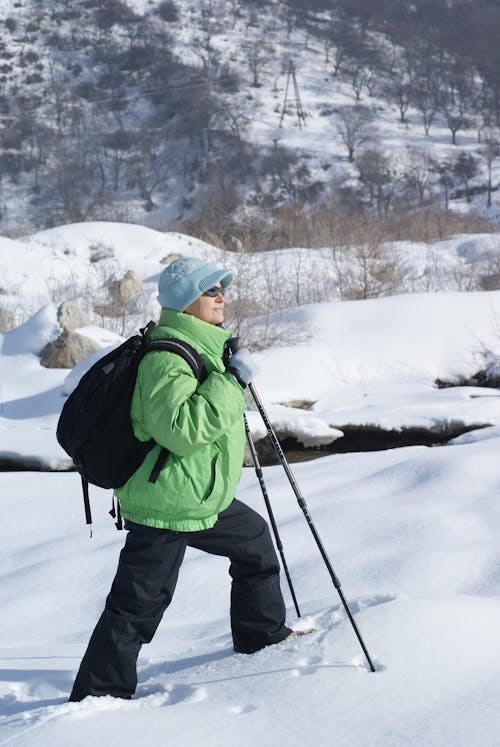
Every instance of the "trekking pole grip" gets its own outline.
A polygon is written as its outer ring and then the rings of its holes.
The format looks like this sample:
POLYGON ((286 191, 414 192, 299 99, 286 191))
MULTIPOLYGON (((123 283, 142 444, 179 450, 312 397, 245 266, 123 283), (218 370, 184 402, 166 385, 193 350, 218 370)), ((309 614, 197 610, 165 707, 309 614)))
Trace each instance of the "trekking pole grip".
POLYGON ((241 346, 240 344, 240 340, 239 336, 237 336, 230 338, 227 342, 227 347, 232 355, 235 353, 239 350, 241 346))
POLYGON ((231 356, 235 354, 240 348, 240 340, 238 336, 230 338, 225 342, 223 356, 223 363, 227 370, 229 363, 231 356))

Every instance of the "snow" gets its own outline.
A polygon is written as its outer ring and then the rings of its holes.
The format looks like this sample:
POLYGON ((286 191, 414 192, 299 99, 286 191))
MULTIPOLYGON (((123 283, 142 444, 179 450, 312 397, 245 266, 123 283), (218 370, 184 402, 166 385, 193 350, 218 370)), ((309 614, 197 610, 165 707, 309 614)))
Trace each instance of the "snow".
MULTIPOLYGON (((66 703, 74 675, 111 583, 124 533, 116 532, 107 514, 112 494, 94 487, 91 492, 94 519, 93 538, 84 524, 80 480, 74 472, 0 472, 2 614, 0 620, 0 745, 150 745, 244 747, 275 744, 362 747, 497 746, 500 727, 498 696, 500 684, 500 605, 499 492, 500 402, 498 390, 475 387, 435 388, 435 378, 470 376, 500 353, 498 326, 500 293, 448 293, 440 291, 353 302, 312 304, 289 309, 281 318, 306 330, 305 338, 296 344, 255 353, 260 370, 255 385, 276 428, 311 444, 337 439, 342 425, 359 424, 401 429, 412 426, 440 429, 451 423, 482 426, 440 448, 417 446, 374 452, 331 455, 291 466, 377 672, 371 672, 305 519, 281 467, 264 467, 264 476, 302 615, 297 619, 285 577, 282 583, 291 626, 317 628, 316 633, 247 656, 232 653, 229 625, 229 580, 226 560, 189 550, 173 601, 152 643, 143 648, 139 661, 139 687, 132 702, 106 698, 66 703), (288 406, 297 399, 313 403, 307 411, 288 406)), ((61 470, 68 464, 55 439, 55 425, 65 396, 89 362, 72 372, 41 368, 39 350, 59 333, 55 304, 47 297, 22 325, 0 336, 0 454, 36 458, 43 466, 61 470)), ((72 245, 81 281, 92 270, 87 247, 97 236, 114 247, 117 260, 153 279, 161 269, 160 259, 171 250, 186 254, 211 251, 179 235, 158 235, 154 253, 147 242, 154 232, 124 228, 90 225, 91 240, 81 227, 68 227, 15 244, 39 248, 36 263, 26 263, 23 250, 9 255, 10 278, 23 277, 26 302, 35 305, 34 276, 46 257, 72 245), (132 250, 143 237, 143 255, 132 250)), ((237 497, 267 515, 255 473, 244 469, 237 497)), ((105 348, 122 338, 94 327, 81 330, 105 348)), ((255 438, 265 436, 257 411, 247 412, 255 438)), ((457 237, 451 253, 465 240, 457 237)))

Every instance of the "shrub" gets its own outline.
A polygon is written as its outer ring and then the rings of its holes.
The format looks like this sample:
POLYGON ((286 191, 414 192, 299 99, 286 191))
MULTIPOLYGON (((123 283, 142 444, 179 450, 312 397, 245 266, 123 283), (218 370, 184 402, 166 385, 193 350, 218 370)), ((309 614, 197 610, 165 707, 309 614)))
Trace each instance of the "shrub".
POLYGON ((169 23, 176 23, 179 19, 179 12, 178 8, 176 4, 173 0, 162 0, 158 6, 157 12, 161 19, 169 23))

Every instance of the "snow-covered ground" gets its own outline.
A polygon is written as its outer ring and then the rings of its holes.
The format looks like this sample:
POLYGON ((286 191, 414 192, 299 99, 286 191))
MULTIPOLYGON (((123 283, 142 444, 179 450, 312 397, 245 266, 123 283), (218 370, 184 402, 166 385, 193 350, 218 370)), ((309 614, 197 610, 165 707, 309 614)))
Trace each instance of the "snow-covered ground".
MULTIPOLYGON (((290 433, 307 446, 330 443, 339 436, 338 427, 349 425, 374 425, 385 429, 424 428, 440 431, 452 423, 465 426, 500 423, 500 398, 496 390, 474 387, 436 389, 435 380, 471 376, 500 353, 500 292, 445 293, 448 275, 455 270, 474 272, 474 265, 487 252, 500 253, 500 233, 450 238, 436 245, 405 245, 409 275, 420 276, 428 264, 437 269, 432 273, 433 293, 415 293, 364 301, 307 304, 293 307, 270 318, 255 321, 255 327, 275 324, 288 343, 256 354, 262 371, 256 382, 275 427, 282 434, 290 433), (297 401, 314 402, 309 411, 288 406, 297 401), (439 266, 428 257, 439 252, 439 266)), ((0 304, 14 312, 21 308, 24 324, 0 336, 0 455, 64 468, 69 461, 55 440, 55 427, 65 394, 69 389, 67 370, 41 368, 38 355, 46 343, 58 337, 57 303, 69 299, 88 306, 88 298, 111 278, 133 269, 144 283, 145 293, 129 324, 135 331, 151 317, 157 317, 156 287, 163 260, 171 254, 194 255, 218 261, 252 278, 250 283, 241 282, 238 292, 265 296, 265 284, 274 276, 282 289, 287 281, 291 299, 295 280, 304 295, 304 285, 327 279, 331 269, 327 251, 291 249, 273 253, 250 255, 237 256, 181 234, 164 234, 141 226, 103 222, 71 225, 38 233, 22 241, 0 240, 3 293, 0 304), (96 252, 105 259, 91 261, 96 252)), ((121 337, 98 326, 80 330, 103 346, 115 344, 121 337)), ((266 434, 257 412, 249 412, 249 420, 255 439, 266 434)))
MULTIPOLYGON (((255 382, 277 429, 291 431, 305 442, 339 437, 334 427, 351 423, 397 428, 413 425, 439 428, 452 421, 468 424, 492 423, 492 427, 473 431, 441 448, 411 447, 368 453, 337 454, 292 467, 377 671, 371 673, 302 513, 280 466, 263 469, 302 615, 298 621, 285 579, 283 585, 291 625, 318 628, 315 634, 247 656, 232 653, 229 626, 229 580, 226 561, 190 550, 183 565, 175 598, 152 643, 144 647, 139 662, 139 686, 135 700, 89 699, 77 705, 66 702, 78 664, 109 589, 122 540, 107 514, 112 495, 93 488, 94 538, 84 526, 80 482, 76 473, 0 473, 2 613, 0 619, 0 744, 76 746, 85 744, 210 746, 299 745, 374 747, 498 745, 500 668, 500 510, 499 496, 500 398, 497 390, 469 387, 437 390, 434 379, 470 375, 500 352, 498 293, 422 293, 365 301, 302 305, 283 314, 282 322, 301 326, 307 333, 301 343, 256 353, 261 371, 255 382), (309 411, 296 410, 284 404, 298 399, 316 402, 309 411)), ((64 457, 53 435, 68 371, 42 369, 37 356, 44 343, 58 333, 55 304, 48 304, 18 328, 0 336, 0 452, 35 457, 46 465, 57 466, 64 457)), ((168 235, 158 239, 157 254, 129 255, 151 291, 167 250, 189 254, 208 249, 168 235)), ((28 263, 22 250, 10 254, 6 265, 23 290, 27 305, 34 303, 35 277, 42 277, 43 260, 55 252, 48 238, 46 247, 28 263)), ((266 514, 253 469, 245 469, 237 496, 266 514)), ((82 259, 90 244, 83 238, 80 262, 76 228, 66 227, 68 245, 75 247, 74 266, 80 277, 92 265, 82 259)), ((106 346, 118 338, 96 327, 85 331, 106 346)), ((264 435, 257 412, 248 413, 255 436, 264 435)))
MULTIPOLYGON (((269 292, 269 284, 275 283, 274 294, 280 298, 287 294, 290 303, 307 303, 318 298, 324 300, 339 298, 339 292, 335 284, 335 264, 330 246, 319 249, 288 249, 266 252, 237 254, 222 251, 196 238, 173 232, 162 232, 135 224, 98 221, 68 225, 46 230, 15 240, 0 236, 0 306, 14 314, 19 322, 24 321, 44 304, 66 300, 87 301, 112 278, 121 277, 128 269, 138 274, 154 300, 158 275, 163 268, 162 261, 174 254, 191 255, 229 264, 235 269, 239 295, 255 297, 269 292)), ((429 243, 404 241, 391 243, 387 248, 398 257, 403 269, 402 288, 408 292, 430 292, 469 289, 467 279, 488 272, 488 261, 498 262, 500 254, 500 233, 464 234, 429 243)), ((158 309, 148 305, 142 314, 158 309)))

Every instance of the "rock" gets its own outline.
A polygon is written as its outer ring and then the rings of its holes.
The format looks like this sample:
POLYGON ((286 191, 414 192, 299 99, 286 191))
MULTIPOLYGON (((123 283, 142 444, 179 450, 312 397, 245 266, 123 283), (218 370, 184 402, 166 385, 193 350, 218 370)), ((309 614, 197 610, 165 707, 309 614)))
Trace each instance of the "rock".
POLYGON ((114 248, 105 244, 101 241, 96 243, 89 246, 90 254, 90 263, 96 263, 107 259, 111 259, 114 255, 114 248))
POLYGON ((168 265, 175 261, 176 260, 182 258, 183 255, 176 253, 170 253, 160 260, 160 264, 164 265, 168 265))
POLYGON ((16 322, 14 314, 7 309, 0 307, 0 332, 7 331, 16 328, 16 322))
POLYGON ((109 291, 114 303, 119 305, 124 306, 138 298, 138 297, 144 293, 144 287, 141 279, 138 274, 130 270, 120 279, 112 282, 109 284, 109 291))
POLYGON ((484 275, 480 277, 480 285, 481 289, 487 291, 496 290, 500 288, 500 273, 493 273, 488 275, 484 275))
POLYGON ((76 303, 66 301, 61 303, 57 311, 57 320, 62 329, 70 331, 82 327, 90 326, 92 323, 89 317, 76 303))
POLYGON ((291 400, 289 401, 278 402, 282 405, 293 409, 310 410, 316 404, 316 400, 291 400))
POLYGON ((110 304, 102 305, 96 304, 93 308, 95 313, 102 317, 114 318, 119 317, 123 315, 123 306, 117 303, 108 303, 110 304))
POLYGON ((141 279, 137 273, 129 270, 122 278, 112 281, 108 284, 109 298, 108 302, 94 305, 94 311, 100 316, 114 318, 122 316, 128 305, 144 294, 144 287, 141 279))
POLYGON ((60 336, 54 341, 47 344, 41 351, 41 365, 47 368, 66 368, 71 369, 81 361, 93 353, 100 349, 99 345, 91 339, 72 331, 64 330, 60 336))
POLYGON ((237 237, 233 235, 229 235, 229 236, 225 243, 227 248, 232 251, 239 252, 237 253, 242 253, 244 250, 243 242, 237 237))

